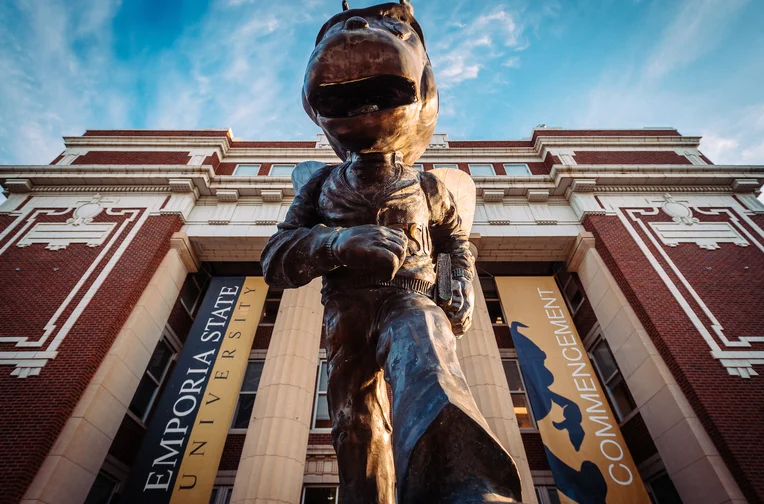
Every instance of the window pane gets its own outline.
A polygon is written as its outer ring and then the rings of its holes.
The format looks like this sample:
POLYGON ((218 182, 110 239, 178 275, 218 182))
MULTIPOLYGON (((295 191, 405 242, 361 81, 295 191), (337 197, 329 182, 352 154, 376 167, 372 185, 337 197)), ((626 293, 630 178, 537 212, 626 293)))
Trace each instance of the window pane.
POLYGON ((270 176, 281 176, 290 177, 296 165, 290 164, 273 164, 270 171, 270 176))
POLYGON ((329 414, 327 396, 323 394, 318 396, 316 413, 315 428, 331 428, 332 426, 329 414))
POLYGON ((156 383, 151 379, 148 375, 144 374, 140 382, 136 392, 131 402, 129 409, 140 418, 144 417, 150 404, 157 387, 156 383))
POLYGON ((508 176, 527 176, 531 174, 526 164, 503 164, 504 168, 508 176))
POLYGON ((577 309, 583 298, 583 295, 579 288, 577 283, 574 278, 571 278, 567 285, 565 289, 565 295, 569 303, 571 310, 577 309))
POLYGON ((264 361, 250 361, 247 366, 244 379, 242 384, 241 391, 248 392, 257 392, 264 365, 264 361))
POLYGON ((239 396, 239 404, 232 424, 232 428, 247 428, 251 417, 256 395, 254 394, 244 394, 239 396))
POLYGON ((596 362, 602 375, 603 382, 609 380, 618 370, 617 366, 611 353, 605 341, 601 341, 592 349, 592 355, 596 362))
POLYGON ((520 428, 533 428, 533 426, 525 395, 523 394, 512 394, 511 396, 513 401, 514 411, 520 428))
POLYGON ((261 167, 261 164, 239 164, 235 170, 233 175, 240 176, 257 176, 261 167))
POLYGON ((108 504, 117 484, 115 480, 99 472, 86 498, 85 504, 108 504))
POLYGON ((326 361, 322 361, 320 364, 319 375, 318 392, 326 392, 328 384, 328 366, 326 361))
POLYGON ((195 307, 196 302, 200 296, 201 291, 191 275, 189 275, 186 279, 181 289, 180 295, 182 303, 188 311, 192 311, 195 307))
POLYGON ((162 339, 158 344, 151 357, 147 369, 156 380, 161 380, 164 371, 174 352, 169 345, 166 340, 162 339))
POLYGON ((495 174, 493 166, 490 164, 470 164, 469 168, 471 175, 476 176, 494 176, 495 174))
POLYGON ((524 388, 517 361, 513 360, 503 360, 502 362, 507 379, 510 391, 515 392, 524 392, 524 388))
POLYGON ((492 277, 479 277, 480 285, 482 289, 485 299, 494 299, 498 298, 498 293, 495 281, 492 277))
POLYGON ((219 487, 213 487, 213 489, 210 497, 209 504, 215 504, 218 495, 219 489, 220 491, 219 487))
POLYGON ((506 321, 504 320, 500 301, 496 300, 492 301, 486 301, 486 303, 491 321, 492 323, 497 324, 506 324, 506 321))
POLYGON ((560 498, 557 489, 555 488, 548 487, 547 489, 549 498, 549 502, 552 504, 561 504, 560 498))
POLYGON ((423 164, 413 164, 412 167, 417 170, 420 171, 424 171, 424 169, 423 164))
POLYGON ((436 163, 433 165, 435 169, 441 168, 445 168, 458 169, 458 165, 457 164, 447 163, 436 163))
POLYGON ((335 504, 336 493, 336 488, 329 488, 307 487, 305 489, 304 504, 335 504))
POLYGON ((621 419, 635 409, 635 403, 624 381, 620 377, 618 381, 614 386, 610 388, 612 396, 621 419))
POLYGON ((674 485, 667 473, 664 473, 659 476, 649 481, 649 486, 658 504, 681 504, 682 502, 674 485))

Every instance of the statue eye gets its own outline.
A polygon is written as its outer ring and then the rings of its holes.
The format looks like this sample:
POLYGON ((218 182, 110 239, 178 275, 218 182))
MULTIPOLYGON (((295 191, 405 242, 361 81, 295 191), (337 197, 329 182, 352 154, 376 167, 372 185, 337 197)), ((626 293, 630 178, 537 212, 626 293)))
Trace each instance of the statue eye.
POLYGON ((385 26, 395 35, 403 40, 407 40, 411 35, 411 30, 403 23, 392 20, 385 21, 385 26))

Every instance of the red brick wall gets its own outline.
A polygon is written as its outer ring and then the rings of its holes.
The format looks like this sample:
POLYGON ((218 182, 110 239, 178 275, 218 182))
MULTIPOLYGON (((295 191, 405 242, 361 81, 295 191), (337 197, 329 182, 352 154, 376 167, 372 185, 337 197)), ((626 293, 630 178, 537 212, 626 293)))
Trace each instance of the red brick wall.
POLYGON ((214 153, 206 158, 205 159, 202 164, 205 165, 211 165, 213 169, 213 170, 217 170, 218 167, 220 163, 220 158, 219 158, 217 153, 215 151, 214 153))
POLYGON ((672 151, 575 151, 574 158, 577 164, 664 164, 687 165, 692 164, 687 158, 672 151))
POLYGON ((316 147, 316 141, 236 141, 231 143, 231 149, 240 148, 312 148, 316 147))
POLYGON ((531 470, 538 470, 547 471, 551 470, 547 460, 541 436, 538 432, 521 432, 521 436, 523 441, 523 445, 528 459, 529 466, 531 470))
POLYGON ((534 143, 537 137, 559 136, 580 137, 592 136, 601 137, 628 136, 650 136, 654 137, 661 136, 681 136, 679 132, 675 130, 647 130, 643 129, 633 130, 546 130, 535 130, 532 137, 534 143))
MULTIPOLYGON (((20 379, 10 375, 12 367, 0 365, 0 396, 4 400, 0 411, 0 486, 3 490, 0 502, 19 502, 123 324, 168 250, 170 236, 181 227, 180 217, 174 215, 150 217, 144 225, 59 348, 59 357, 48 362, 39 376, 20 379)), ((82 244, 69 245, 65 250, 54 251, 46 250, 44 245, 37 244, 21 249, 11 246, 0 258, 0 266, 4 280, 0 285, 3 314, 2 334, 26 335, 37 338, 41 335, 41 328, 60 303, 65 292, 81 275, 100 248, 90 248, 82 244), (9 313, 9 304, 16 310, 9 313)), ((104 211, 96 220, 122 220, 122 216, 106 216, 104 211)), ((1 350, 8 351, 15 347, 4 343, 1 350)), ((64 222, 70 215, 56 217, 58 222, 64 222)), ((106 263, 113 251, 101 263, 106 263)), ((65 313, 58 323, 63 324, 65 313)))
MULTIPOLYGON (((598 251, 621 288, 737 481, 749 502, 761 502, 764 496, 764 416, 762 409, 764 382, 760 377, 745 379, 729 375, 720 362, 710 357, 710 349, 617 217, 589 216, 584 221, 586 229, 594 233, 598 251)), ((752 245, 746 248, 723 243, 720 250, 706 251, 693 244, 681 244, 674 248, 666 248, 667 252, 719 319, 728 336, 762 334, 764 330, 761 308, 764 304, 764 271, 756 265, 762 265, 761 252, 752 245)), ((702 313, 684 288, 679 287, 698 315, 702 313)), ((703 220, 715 220, 710 216, 698 216, 703 220)), ((655 216, 659 220, 668 221, 667 216, 655 216)))
POLYGON ((319 433, 311 432, 309 435, 308 445, 325 445, 332 446, 332 437, 330 433, 319 433))
POLYGON ((448 141, 449 148, 502 148, 525 147, 533 147, 533 142, 525 140, 515 141, 498 141, 494 140, 482 141, 469 140, 467 141, 448 141))
POLYGON ((218 471, 237 470, 239 465, 240 460, 246 435, 244 434, 229 434, 226 440, 220 463, 218 467, 218 471))
POLYGON ((188 152, 174 151, 91 151, 81 156, 79 156, 73 161, 72 165, 97 164, 136 165, 167 164, 186 165, 190 159, 188 152))

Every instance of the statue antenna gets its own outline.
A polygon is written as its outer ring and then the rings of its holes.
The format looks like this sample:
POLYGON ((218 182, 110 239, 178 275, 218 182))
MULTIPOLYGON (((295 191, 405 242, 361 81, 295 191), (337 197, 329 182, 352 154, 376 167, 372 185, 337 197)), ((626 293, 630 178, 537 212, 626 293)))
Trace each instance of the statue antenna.
POLYGON ((412 0, 400 0, 400 4, 408 8, 412 15, 413 15, 414 9, 413 5, 411 1, 412 0))
POLYGON ((347 0, 343 0, 342 5, 343 11, 345 11, 349 10, 349 5, 347 0))

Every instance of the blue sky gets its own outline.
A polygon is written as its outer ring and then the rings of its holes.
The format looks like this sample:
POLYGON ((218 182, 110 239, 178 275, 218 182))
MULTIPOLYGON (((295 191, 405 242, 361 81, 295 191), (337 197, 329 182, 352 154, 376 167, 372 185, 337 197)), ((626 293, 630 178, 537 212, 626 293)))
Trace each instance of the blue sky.
MULTIPOLYGON (((607 128, 657 126, 676 126, 683 134, 704 135, 703 150, 716 163, 764 164, 764 0, 500 0, 414 0, 417 17, 423 27, 441 93, 441 114, 438 130, 456 139, 520 139, 536 125, 607 128)), ((85 129, 116 128, 233 128, 235 136, 249 139, 312 139, 318 131, 301 109, 300 94, 303 71, 320 25, 340 8, 341 0, 120 0, 4 0, 0 8, 0 164, 49 163, 63 148, 62 135, 80 135, 85 129)), ((351 0, 351 6, 372 5, 372 0, 351 0)))

